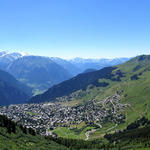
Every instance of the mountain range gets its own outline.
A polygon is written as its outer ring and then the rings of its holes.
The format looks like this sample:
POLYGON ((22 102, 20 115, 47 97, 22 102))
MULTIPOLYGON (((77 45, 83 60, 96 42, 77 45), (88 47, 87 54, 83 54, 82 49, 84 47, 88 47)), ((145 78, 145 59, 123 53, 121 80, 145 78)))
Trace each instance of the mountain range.
MULTIPOLYGON (((38 101, 39 102, 41 101, 39 100, 46 101, 53 100, 57 98, 58 97, 66 96, 75 92, 79 90, 86 90, 90 85, 90 89, 95 87, 107 87, 109 84, 109 82, 107 82, 103 81, 108 79, 112 81, 112 82, 116 81, 121 82, 121 76, 122 78, 124 73, 119 68, 119 66, 116 66, 112 67, 102 67, 103 69, 96 70, 92 69, 92 72, 90 68, 86 70, 82 73, 74 77, 69 80, 63 82, 50 88, 49 90, 42 94, 36 96, 31 99, 34 102, 38 101), (115 74, 114 75, 113 70, 115 70, 115 74), (103 80, 101 81, 100 81, 100 79, 103 80)), ((113 64, 119 64, 117 63, 121 61, 120 60, 124 61, 128 59, 123 59, 107 60, 108 59, 99 60, 87 59, 86 58, 85 63, 83 59, 79 59, 71 60, 77 63, 86 64, 86 61, 89 65, 89 61, 93 66, 92 62, 97 63, 102 62, 100 63, 107 66, 109 61, 110 62, 113 64)), ((124 65, 126 65, 127 62, 123 64, 124 65)), ((127 67, 130 68, 130 65, 127 67)))
POLYGON ((100 69, 107 66, 112 66, 126 61, 130 59, 129 58, 107 59, 87 59, 77 58, 69 60, 67 60, 55 57, 49 57, 35 56, 23 53, 24 52, 15 52, 11 53, 6 51, 1 51, 0 54, 0 69, 10 73, 12 75, 18 80, 24 84, 25 84, 31 88, 32 88, 32 94, 35 95, 39 94, 45 91, 54 85, 58 84, 75 76, 90 69, 100 69))
POLYGON ((105 67, 117 65, 125 62, 129 60, 131 58, 121 58, 107 59, 103 58, 99 59, 94 59, 88 58, 90 59, 85 59, 77 57, 78 58, 70 59, 69 62, 78 67, 81 71, 82 72, 83 72, 88 69, 94 69, 98 70, 103 68, 105 67))
POLYGON ((57 64, 49 58, 48 57, 34 56, 26 56, 17 59, 11 64, 7 67, 8 72, 10 73, 18 79, 29 86, 34 89, 34 93, 35 92, 37 91, 35 90, 42 91, 49 88, 50 87, 55 84, 57 84, 72 77, 72 75, 65 69, 59 65, 57 64))

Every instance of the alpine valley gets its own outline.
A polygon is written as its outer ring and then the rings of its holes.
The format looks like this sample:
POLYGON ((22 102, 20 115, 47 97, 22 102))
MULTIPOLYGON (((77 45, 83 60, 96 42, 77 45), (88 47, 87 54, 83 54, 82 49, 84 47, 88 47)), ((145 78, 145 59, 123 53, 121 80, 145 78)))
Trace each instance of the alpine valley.
POLYGON ((82 149, 97 150, 102 149, 121 150, 148 150, 150 146, 150 60, 150 55, 142 55, 132 58, 104 59, 85 59, 77 58, 70 60, 65 60, 60 58, 50 57, 35 56, 19 53, 13 53, 8 55, 7 52, 1 52, 0 63, 1 63, 0 80, 0 102, 2 106, 0 106, 0 139, 5 140, 8 144, 6 145, 0 142, 0 146, 4 149, 22 150, 35 149, 43 150, 52 149, 71 149, 78 150, 82 149), (11 61, 3 61, 6 59, 11 61))

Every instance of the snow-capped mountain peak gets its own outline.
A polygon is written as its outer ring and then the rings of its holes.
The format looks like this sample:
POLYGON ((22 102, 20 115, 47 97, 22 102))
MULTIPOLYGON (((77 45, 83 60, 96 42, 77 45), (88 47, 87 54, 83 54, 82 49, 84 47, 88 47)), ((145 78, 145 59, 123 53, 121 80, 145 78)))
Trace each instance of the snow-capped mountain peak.
POLYGON ((1 68, 5 67, 9 64, 13 62, 15 60, 22 57, 27 56, 28 56, 28 54, 21 52, 14 52, 4 51, 0 51, 0 66, 3 66, 1 68))

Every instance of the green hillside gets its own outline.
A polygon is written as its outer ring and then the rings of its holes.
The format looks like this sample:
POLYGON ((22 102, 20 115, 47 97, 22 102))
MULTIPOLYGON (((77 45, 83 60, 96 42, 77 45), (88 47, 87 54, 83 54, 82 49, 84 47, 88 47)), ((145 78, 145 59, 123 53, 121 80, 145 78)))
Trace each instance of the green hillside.
POLYGON ((15 123, 9 120, 4 116, 1 116, 0 114, 0 150, 65 150, 67 149, 65 146, 58 144, 55 142, 51 140, 46 139, 44 136, 36 135, 36 133, 31 129, 27 129, 22 126, 19 126, 15 123))
MULTIPOLYGON (((135 58, 123 64, 116 66, 118 68, 112 71, 112 72, 115 76, 114 77, 119 80, 117 81, 115 80, 113 81, 109 79, 108 80, 102 79, 98 80, 100 82, 104 81, 110 84, 107 87, 103 88, 86 89, 86 93, 88 90, 88 92, 83 99, 87 100, 88 98, 89 97, 98 101, 103 99, 114 94, 116 92, 118 92, 121 96, 121 103, 128 104, 131 106, 127 108, 124 113, 126 117, 126 119, 125 123, 119 125, 114 128, 111 132, 116 130, 117 129, 123 129, 132 122, 144 116, 150 119, 150 110, 149 112, 150 104, 150 56, 143 55, 135 58), (115 75, 118 71, 121 72, 121 78, 117 75, 115 75)), ((101 135, 102 131, 100 130, 96 132, 95 132, 93 136, 93 138, 96 134, 101 135)), ((109 127, 105 129, 105 133, 109 127)))
POLYGON ((103 89, 103 95, 101 94, 97 94, 99 95, 95 98, 98 100, 101 99, 106 96, 112 95, 114 92, 119 91, 121 95, 122 98, 121 99, 122 103, 130 104, 130 108, 126 110, 126 125, 143 116, 150 118, 150 114, 149 110, 150 104, 150 56, 142 55, 144 56, 139 56, 121 65, 118 65, 116 70, 113 71, 114 75, 117 70, 121 71, 123 75, 118 82, 115 83, 111 81, 107 81, 110 82, 111 82, 109 86, 107 89, 103 89))
MULTIPOLYGON (((125 123, 115 126, 111 132, 117 129, 124 129, 127 125, 136 120, 144 116, 150 119, 150 110, 149 112, 150 104, 150 55, 142 55, 137 57, 136 57, 125 63, 114 67, 109 67, 98 71, 82 74, 75 77, 70 80, 64 82, 51 88, 43 94, 32 98, 31 101, 38 102, 53 100, 61 101, 62 104, 67 105, 72 104, 72 102, 77 105, 89 100, 99 101, 103 100, 109 96, 114 95, 117 91, 121 97, 121 103, 129 105, 124 112, 126 118, 125 123)), ((97 137, 101 137, 110 127, 107 123, 104 127, 106 126, 105 131, 104 128, 98 130, 90 136, 92 138, 97 137)))

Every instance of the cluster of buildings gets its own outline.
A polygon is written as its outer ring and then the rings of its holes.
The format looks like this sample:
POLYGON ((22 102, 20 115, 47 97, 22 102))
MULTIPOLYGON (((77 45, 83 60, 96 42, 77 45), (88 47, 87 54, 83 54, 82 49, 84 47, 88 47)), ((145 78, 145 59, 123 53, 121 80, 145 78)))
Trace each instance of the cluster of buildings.
POLYGON ((46 134, 49 129, 52 130, 58 127, 69 127, 73 124, 79 124, 83 121, 88 125, 93 126, 102 127, 102 124, 108 121, 114 122, 118 124, 125 121, 125 117, 122 112, 128 105, 120 103, 120 96, 116 94, 111 97, 107 97, 107 98, 101 101, 96 102, 94 101, 89 101, 85 104, 71 107, 67 106, 62 106, 61 104, 55 103, 48 103, 28 104, 24 104, 5 106, 1 106, 0 109, 0 113, 7 116, 14 121, 15 121, 27 127, 28 128, 32 128, 34 129, 41 134, 46 134))

